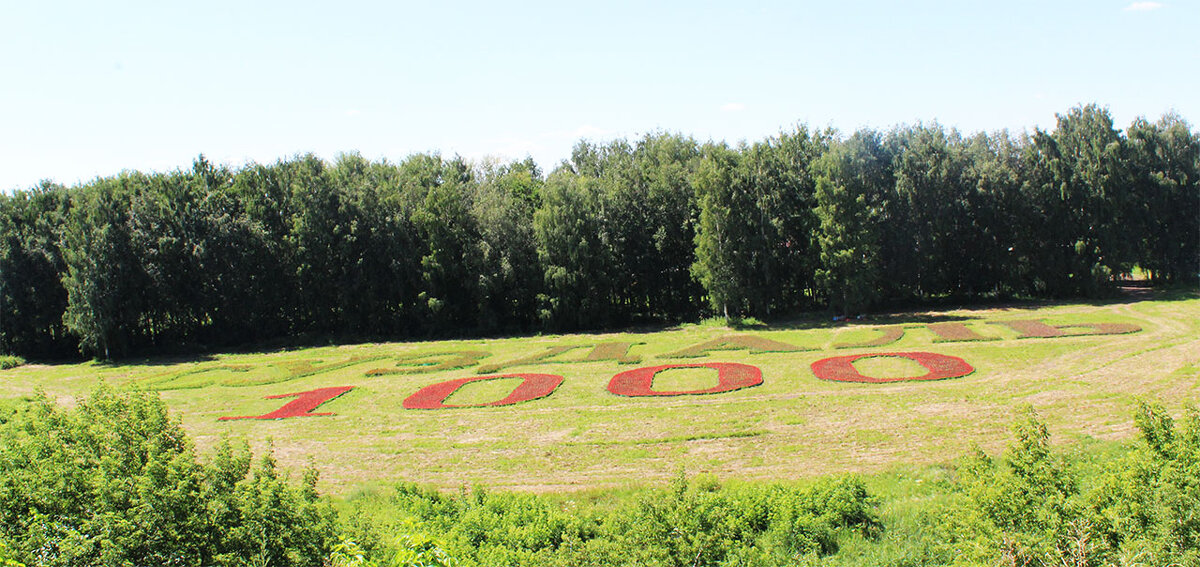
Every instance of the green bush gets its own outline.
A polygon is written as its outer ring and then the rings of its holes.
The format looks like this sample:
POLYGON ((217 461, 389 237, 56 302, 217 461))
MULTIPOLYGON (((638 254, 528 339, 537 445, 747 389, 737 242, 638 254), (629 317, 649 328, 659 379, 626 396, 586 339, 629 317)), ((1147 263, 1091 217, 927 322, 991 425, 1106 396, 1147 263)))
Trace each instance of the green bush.
POLYGON ((1002 464, 981 453, 963 460, 958 469, 958 490, 964 498, 960 507, 951 507, 946 514, 947 541, 966 556, 979 560, 1002 556, 1022 564, 1035 564, 1052 557, 1065 546, 1071 526, 1081 518, 1081 506, 1075 472, 1067 460, 1051 451, 1048 430, 1038 419, 1032 408, 1026 408, 1013 428, 1017 440, 1008 450, 1002 464))
POLYGON ((1087 479, 1088 490, 1081 489, 1077 461, 1055 453, 1048 444, 1049 433, 1031 410, 1026 410, 1014 429, 1017 439, 1000 463, 981 453, 961 462, 954 490, 959 499, 944 509, 930 511, 943 519, 938 529, 943 552, 953 553, 966 562, 1014 564, 1036 566, 1087 565, 1200 565, 1200 412, 1189 407, 1182 428, 1177 429, 1172 418, 1158 405, 1142 404, 1135 419, 1142 437, 1137 446, 1122 457, 1103 462, 1100 472, 1087 479))
POLYGON ((0 355, 0 370, 5 370, 17 367, 25 364, 26 362, 24 359, 18 356, 6 355, 0 355))
POLYGON ((1200 565, 1200 412, 1194 407, 1187 408, 1181 427, 1176 427, 1174 421, 1160 405, 1142 403, 1134 420, 1142 434, 1143 443, 1135 450, 1112 465, 1089 496, 1089 520, 1099 548, 1118 558, 1135 558, 1144 563, 1200 565))
POLYGON ((7 540, 17 561, 45 566, 170 565, 227 565, 318 566, 330 546, 333 527, 331 507, 320 502, 314 489, 315 473, 308 473, 302 486, 294 486, 281 476, 269 453, 254 463, 248 448, 222 443, 208 464, 197 461, 191 442, 157 396, 145 393, 120 393, 103 386, 74 409, 61 409, 42 394, 0 425, 0 540, 7 540))
POLYGON ((639 490, 631 494, 611 494, 598 501, 566 495, 547 496, 512 493, 491 493, 478 489, 449 496, 404 483, 388 496, 361 495, 351 501, 343 517, 346 534, 362 548, 364 559, 381 567, 404 564, 393 561, 398 552, 423 537, 461 565, 550 565, 557 566, 620 565, 659 566, 789 565, 802 558, 814 558, 836 552, 838 538, 850 533, 876 536, 882 525, 875 512, 876 503, 859 479, 852 477, 826 479, 809 488, 768 485, 723 486, 712 476, 704 475, 690 479, 681 475, 665 488, 639 490))

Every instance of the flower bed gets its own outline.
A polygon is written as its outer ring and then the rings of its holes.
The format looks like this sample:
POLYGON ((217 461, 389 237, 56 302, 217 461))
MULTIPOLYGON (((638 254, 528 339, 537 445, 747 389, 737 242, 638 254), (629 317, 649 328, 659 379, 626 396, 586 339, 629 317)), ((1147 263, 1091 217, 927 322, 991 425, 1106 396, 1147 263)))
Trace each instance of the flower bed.
POLYGON ((951 342, 990 341, 999 340, 999 337, 991 337, 980 334, 969 328, 964 324, 960 322, 942 322, 928 324, 927 328, 938 336, 934 342, 940 343, 951 342))
POLYGON ((297 398, 277 410, 266 414, 255 416, 242 416, 220 417, 218 421, 249 419, 265 420, 270 419, 282 419, 294 417, 311 417, 336 415, 332 412, 310 413, 321 405, 353 389, 353 385, 348 387, 335 387, 323 388, 304 392, 267 396, 263 399, 279 399, 293 397, 297 398))
POLYGON ((721 337, 668 354, 660 355, 660 358, 692 358, 704 356, 710 351, 744 350, 748 349, 752 355, 771 352, 798 352, 816 350, 812 348, 803 347, 755 336, 743 335, 731 335, 721 337))
POLYGON ((1032 338, 1045 338, 1069 336, 1102 335, 1126 334, 1142 331, 1141 326, 1125 323, 1093 323, 1062 325, 1057 326, 1049 325, 1038 320, 1011 320, 993 322, 993 324, 1006 326, 1020 333, 1019 339, 1032 338), (1068 332, 1064 329, 1089 329, 1093 332, 1068 332))
POLYGON ((478 368, 478 372, 484 374, 488 374, 496 372, 504 368, 516 366, 528 365, 549 364, 555 362, 552 358, 576 349, 583 348, 581 345, 561 345, 548 347, 542 352, 530 356, 508 361, 482 365, 478 368))
POLYGON ((477 376, 446 381, 424 387, 404 400, 403 405, 404 409, 433 409, 475 407, 507 406, 548 396, 563 382, 563 377, 558 375, 525 373, 493 376, 477 376), (491 403, 464 405, 449 405, 444 403, 447 398, 465 384, 478 381, 501 379, 502 378, 522 378, 522 383, 503 399, 491 403))
POLYGON ((669 396, 713 394, 726 392, 759 385, 763 382, 762 373, 759 368, 745 364, 731 363, 707 363, 703 364, 677 364, 640 368, 619 373, 610 380, 608 391, 616 395, 633 397, 644 396, 669 396), (718 384, 711 388, 701 390, 681 391, 656 391, 652 388, 654 376, 659 372, 676 368, 708 368, 716 370, 718 374, 718 384))
POLYGON ((904 329, 898 325, 891 327, 881 327, 873 330, 880 332, 881 336, 868 341, 853 343, 838 343, 832 344, 833 348, 841 349, 856 348, 866 348, 884 346, 899 341, 904 335, 904 329))
POLYGON ((397 374, 417 374, 460 369, 476 364, 480 360, 491 354, 484 351, 452 351, 417 354, 399 359, 395 368, 379 368, 366 371, 366 376, 375 376, 397 374), (426 360, 438 358, 446 358, 440 362, 426 360))
POLYGON ((811 366, 813 372, 818 378, 831 381, 865 383, 883 383, 907 381, 920 381, 939 380, 962 377, 972 373, 975 369, 961 358, 928 352, 902 352, 898 353, 871 353, 828 358, 814 362, 811 366), (875 378, 863 375, 852 365, 856 360, 874 357, 899 357, 913 360, 930 371, 923 376, 891 378, 875 378))
POLYGON ((635 364, 641 362, 642 358, 636 355, 631 355, 629 352, 632 347, 636 345, 645 345, 645 342, 604 342, 596 345, 584 360, 589 362, 606 361, 612 360, 622 364, 635 364))

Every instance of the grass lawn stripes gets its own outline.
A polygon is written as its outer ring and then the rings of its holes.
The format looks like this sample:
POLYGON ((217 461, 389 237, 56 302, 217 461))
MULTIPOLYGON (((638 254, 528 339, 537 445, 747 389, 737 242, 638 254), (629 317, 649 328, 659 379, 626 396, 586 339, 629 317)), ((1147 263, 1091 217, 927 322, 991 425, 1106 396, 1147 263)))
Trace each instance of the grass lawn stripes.
POLYGON ((475 365, 484 358, 490 356, 490 352, 482 351, 456 351, 454 352, 440 352, 419 354, 401 358, 393 368, 378 368, 367 371, 366 376, 380 376, 394 374, 419 374, 460 369, 475 365))
POLYGON ((816 349, 794 345, 751 335, 731 335, 721 337, 677 351, 659 356, 659 358, 693 358, 705 356, 710 352, 717 351, 740 350, 748 350, 753 354, 812 351, 816 349))
POLYGON ((797 478, 844 470, 849 462, 866 473, 909 463, 939 463, 977 447, 998 451, 1008 437, 1011 408, 1033 403, 1057 431, 1103 439, 1124 439, 1128 433, 1111 425, 1126 422, 1135 397, 1195 401, 1200 393, 1200 295, 1168 294, 1162 299, 965 309, 890 315, 844 325, 805 320, 741 330, 707 324, 614 333, 551 335, 398 343, 368 343, 216 354, 196 359, 149 359, 118 364, 29 364, 0 372, 0 412, 41 390, 56 399, 80 398, 102 381, 124 388, 158 391, 205 451, 227 436, 245 436, 255 450, 266 450, 270 438, 283 466, 299 468, 316 462, 327 490, 348 495, 363 484, 411 479, 448 489, 476 483, 505 490, 558 491, 621 485, 630 476, 667 483, 680 468, 742 479, 797 478))

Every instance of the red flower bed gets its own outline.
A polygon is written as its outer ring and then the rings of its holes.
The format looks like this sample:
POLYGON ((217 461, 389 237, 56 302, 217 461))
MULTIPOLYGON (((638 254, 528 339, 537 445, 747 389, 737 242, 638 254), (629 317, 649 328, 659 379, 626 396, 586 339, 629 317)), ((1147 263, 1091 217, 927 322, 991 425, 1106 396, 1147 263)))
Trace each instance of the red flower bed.
POLYGON ((611 379, 608 388, 611 393, 622 396, 667 396, 712 394, 726 392, 759 385, 763 382, 761 370, 753 366, 735 363, 707 363, 703 364, 677 364, 640 368, 619 373, 611 379), (710 368, 718 371, 718 384, 714 387, 702 390, 682 391, 656 391, 652 389, 653 378, 658 372, 676 368, 710 368))
POLYGON ((900 353, 871 353, 828 358, 814 362, 811 366, 813 373, 820 379, 833 381, 867 383, 886 383, 890 382, 938 380, 961 377, 972 373, 975 369, 961 358, 928 352, 902 352, 900 353), (855 360, 871 357, 898 357, 910 359, 920 364, 930 371, 923 376, 891 378, 875 378, 863 375, 852 365, 855 360))
POLYGON ((316 413, 310 413, 322 404, 343 394, 355 388, 351 387, 335 387, 323 388, 304 392, 267 396, 263 399, 279 399, 293 397, 297 398, 274 411, 266 414, 255 416, 242 416, 220 417, 218 421, 248 419, 283 419, 293 417, 310 417, 336 415, 332 412, 316 413))
POLYGON ((434 409, 472 407, 505 406, 549 396, 563 381, 563 376, 544 374, 529 374, 525 373, 494 376, 478 376, 445 381, 422 388, 403 401, 404 409, 434 409), (461 405, 448 405, 444 403, 447 398, 465 384, 477 381, 500 379, 501 378, 522 378, 522 383, 510 394, 501 400, 483 404, 461 405))

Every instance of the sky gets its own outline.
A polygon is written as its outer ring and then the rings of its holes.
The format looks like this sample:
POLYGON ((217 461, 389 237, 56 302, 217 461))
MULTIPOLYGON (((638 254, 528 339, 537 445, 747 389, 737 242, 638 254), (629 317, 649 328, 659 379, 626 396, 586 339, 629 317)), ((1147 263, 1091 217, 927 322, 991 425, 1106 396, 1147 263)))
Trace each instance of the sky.
POLYGON ((1015 133, 1055 127, 1055 114, 1089 102, 1106 107, 1122 130, 1138 115, 1154 119, 1173 110, 1197 128, 1200 113, 1200 0, 909 1, 755 1, 457 2, 170 1, 0 2, 0 191, 28 189, 46 178, 69 186, 126 170, 165 171, 188 167, 199 154, 234 168, 309 153, 331 160, 348 151, 395 162, 422 151, 479 159, 535 159, 546 171, 558 164, 581 138, 599 142, 663 131, 733 144, 759 141, 800 124, 844 132, 934 121, 967 133, 1008 129, 1015 133))

